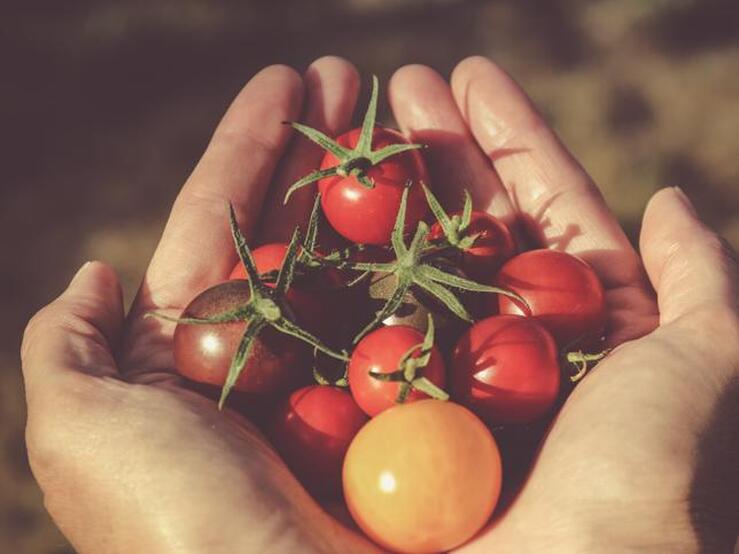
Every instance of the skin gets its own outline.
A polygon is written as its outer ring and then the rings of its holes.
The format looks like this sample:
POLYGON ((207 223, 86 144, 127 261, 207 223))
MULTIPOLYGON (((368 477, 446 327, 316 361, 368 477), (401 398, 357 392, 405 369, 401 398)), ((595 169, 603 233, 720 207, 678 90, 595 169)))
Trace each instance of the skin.
MULTIPOLYGON (((396 120, 410 139, 430 144, 426 157, 437 194, 454 210, 461 195, 454 183, 469 184, 478 208, 510 221, 524 221, 529 240, 582 256, 604 281, 610 316, 608 340, 618 348, 576 388, 554 422, 520 495, 463 552, 686 553, 730 551, 736 535, 737 397, 739 387, 739 321, 737 315, 737 264, 718 237, 700 221, 685 195, 672 187, 656 193, 647 207, 640 239, 641 256, 634 251, 591 180, 550 130, 514 81, 490 61, 476 56, 458 64, 449 83, 428 67, 408 66, 395 73, 388 90, 396 120)), ((219 413, 212 401, 184 389, 172 370, 172 326, 141 317, 152 308, 178 313, 197 292, 226 278, 236 262, 226 221, 226 199, 234 201, 242 227, 263 242, 288 241, 292 222, 307 216, 312 191, 299 191, 285 208, 280 205, 287 187, 320 161, 322 154, 307 141, 288 142, 289 131, 278 122, 298 118, 333 134, 347 129, 359 86, 356 71, 344 61, 326 57, 314 63, 302 78, 282 65, 262 70, 241 92, 222 121, 202 159, 180 193, 133 308, 125 315, 114 270, 98 262, 84 266, 63 294, 31 319, 21 348, 28 406, 27 444, 30 462, 52 517, 80 553, 157 552, 373 552, 375 547, 328 516, 302 489, 252 426, 231 412, 219 413)))

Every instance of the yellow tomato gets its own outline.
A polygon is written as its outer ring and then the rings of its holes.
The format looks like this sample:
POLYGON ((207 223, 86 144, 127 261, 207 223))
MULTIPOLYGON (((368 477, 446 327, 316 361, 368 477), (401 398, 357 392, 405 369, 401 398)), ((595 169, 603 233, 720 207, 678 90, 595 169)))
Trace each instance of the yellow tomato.
POLYGON ((380 414, 363 427, 351 443, 344 462, 343 485, 348 508, 356 522, 367 535, 382 546, 399 552, 422 553, 445 551, 460 545, 472 537, 489 519, 499 496, 501 481, 501 463, 498 448, 491 434, 481 421, 467 409, 454 403, 435 400, 424 400, 394 407, 380 414))

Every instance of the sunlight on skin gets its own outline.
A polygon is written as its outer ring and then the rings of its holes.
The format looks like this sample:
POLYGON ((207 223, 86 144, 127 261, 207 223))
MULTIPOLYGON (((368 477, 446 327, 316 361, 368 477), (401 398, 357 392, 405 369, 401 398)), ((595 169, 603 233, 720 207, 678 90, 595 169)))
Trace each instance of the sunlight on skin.
MULTIPOLYGON (((21 349, 28 406, 27 442, 30 462, 52 517, 80 553, 116 552, 377 552, 376 547, 329 516, 306 494, 253 425, 233 412, 218 412, 213 401, 183 388, 172 370, 171 325, 140 318, 150 308, 179 312, 197 292, 227 277, 235 261, 225 217, 225 199, 234 200, 242 226, 264 236, 277 236, 281 231, 258 224, 280 212, 286 229, 307 215, 310 203, 282 212, 268 183, 280 188, 320 160, 318 150, 288 144, 289 133, 279 122, 308 112, 314 124, 335 135, 347 129, 359 86, 356 69, 341 59, 329 57, 314 62, 305 80, 285 66, 272 66, 257 74, 235 100, 178 199, 131 312, 125 320, 117 275, 99 262, 84 267, 64 294, 31 320, 21 349)), ((698 532, 689 495, 698 494, 706 520, 726 514, 724 504, 695 492, 698 441, 704 439, 720 398, 739 371, 739 327, 736 314, 736 267, 715 237, 697 218, 685 196, 671 188, 656 194, 646 211, 639 259, 589 178, 548 128, 515 83, 490 61, 477 57, 459 63, 449 84, 429 68, 414 66, 397 71, 388 90, 396 118, 406 133, 426 137, 433 184, 447 187, 444 200, 460 196, 452 169, 460 155, 476 199, 506 219, 526 219, 546 245, 583 256, 591 262, 606 285, 613 320, 608 334, 618 348, 578 387, 556 419, 519 497, 491 525, 461 550, 471 552, 646 552, 698 552, 698 532), (452 150, 433 141, 455 138, 452 150), (574 229, 578 232, 565 242, 560 236, 574 229)), ((389 495, 398 486, 393 475, 381 475, 379 487, 389 495)), ((709 464, 702 471, 720 471, 722 467, 709 464)))

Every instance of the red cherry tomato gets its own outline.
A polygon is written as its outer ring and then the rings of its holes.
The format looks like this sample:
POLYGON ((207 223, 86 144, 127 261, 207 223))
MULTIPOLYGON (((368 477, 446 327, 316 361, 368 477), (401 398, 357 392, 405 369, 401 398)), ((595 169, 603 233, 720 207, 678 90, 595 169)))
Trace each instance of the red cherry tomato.
MULTIPOLYGON (((338 269, 324 268, 306 275, 296 275, 294 282, 287 294, 288 303, 294 311, 299 323, 312 332, 333 343, 337 332, 343 331, 340 326, 341 318, 337 312, 336 296, 349 297, 349 292, 342 288, 347 280, 338 269)), ((263 275, 272 272, 279 272, 288 250, 288 245, 284 243, 268 243, 253 250, 252 255, 258 274, 263 275)), ((240 261, 231 272, 229 279, 248 279, 244 266, 240 261)), ((342 334, 337 344, 344 338, 342 334)))
MULTIPOLYGON (((342 236, 355 243, 381 245, 388 244, 400 204, 403 191, 408 181, 412 183, 409 190, 406 218, 406 230, 415 229, 417 224, 429 211, 420 182, 428 182, 426 169, 421 156, 416 149, 390 157, 376 165, 368 168, 366 174, 375 184, 371 189, 365 187, 353 176, 335 176, 320 180, 318 184, 323 211, 333 228, 342 236)), ((408 142, 399 132, 377 126, 373 133, 372 149, 376 150, 391 144, 408 142)), ((355 129, 335 139, 340 145, 351 148, 356 146, 361 130, 355 129)), ((321 170, 336 166, 340 162, 328 151, 322 160, 321 170)))
MULTIPOLYGON (((509 229, 504 223, 488 213, 473 210, 470 223, 466 231, 467 235, 478 235, 472 247, 464 250, 460 258, 459 262, 464 273, 472 279, 480 282, 489 281, 502 264, 514 255, 516 251, 515 241, 509 229)), ((439 240, 445 235, 441 226, 438 222, 433 225, 429 234, 429 240, 439 240)), ((461 216, 461 211, 453 215, 461 216)))
POLYGON ((415 553, 446 552, 469 540, 488 520, 497 502, 501 483, 501 464, 499 452, 491 433, 470 411, 454 403, 437 400, 423 400, 389 409, 367 423, 356 436, 346 455, 343 471, 344 495, 353 518, 365 533, 383 547, 394 552, 410 552, 415 553))
POLYGON ((493 311, 497 302, 500 313, 531 316, 549 330, 561 348, 593 348, 602 336, 606 320, 606 307, 603 287, 593 269, 585 262, 579 258, 563 252, 545 249, 523 252, 504 264, 495 278, 495 285, 514 291, 526 300, 528 309, 515 300, 503 295, 489 296, 490 307, 493 311))
POLYGON ((451 364, 451 393, 454 400, 466 406, 492 425, 531 422, 545 415, 555 402, 559 391, 560 377, 557 347, 549 332, 531 318, 508 315, 501 315, 487 318, 473 325, 459 340, 453 352, 451 364))
MULTIPOLYGON (((348 380, 352 394, 358 405, 370 416, 375 416, 381 412, 396 405, 401 383, 382 381, 371 376, 369 372, 384 373, 392 373, 398 370, 402 357, 415 346, 420 345, 424 339, 424 334, 412 327, 404 325, 393 325, 379 328, 365 336, 357 345, 352 353, 348 367, 348 380)), ((443 360, 439 350, 434 345, 428 364, 423 368, 418 370, 416 377, 425 377, 440 388, 444 387, 446 378, 443 360)), ((404 403, 430 398, 427 394, 412 388, 404 403)), ((412 355, 418 358, 421 348, 412 355)))
POLYGON ((341 490, 341 474, 344 458, 351 441, 368 419, 352 398, 349 392, 335 387, 314 385, 297 390, 279 405, 268 431, 273 444, 288 466, 308 490, 317 495, 339 495, 341 490))
MULTIPOLYGON (((180 374, 194 381, 220 386, 224 383, 233 358, 247 325, 245 322, 206 324, 178 324, 175 329, 173 341, 175 366, 180 374)), ((265 394, 288 389, 305 382, 306 369, 310 359, 310 348, 299 340, 281 333, 267 326, 259 334, 253 344, 251 353, 241 374, 235 385, 236 390, 265 394)), ((249 298, 249 287, 247 281, 229 281, 207 289, 192 300, 183 312, 181 317, 208 318, 241 305, 249 298)))
MULTIPOLYGON (((261 275, 275 271, 278 272, 282 264, 288 249, 288 245, 284 243, 268 243, 253 250, 252 254, 258 273, 261 275)), ((228 279, 248 279, 243 263, 239 262, 234 268, 228 279)))
MULTIPOLYGON (((296 280, 300 288, 315 291, 331 291, 344 287, 349 278, 336 268, 327 267, 312 271, 306 275, 297 275, 296 280)), ((253 250, 252 255, 257 271, 261 275, 273 272, 277 275, 284 261, 289 245, 282 243, 268 243, 253 250)), ((229 279, 249 279, 242 263, 238 262, 230 274, 229 279)))

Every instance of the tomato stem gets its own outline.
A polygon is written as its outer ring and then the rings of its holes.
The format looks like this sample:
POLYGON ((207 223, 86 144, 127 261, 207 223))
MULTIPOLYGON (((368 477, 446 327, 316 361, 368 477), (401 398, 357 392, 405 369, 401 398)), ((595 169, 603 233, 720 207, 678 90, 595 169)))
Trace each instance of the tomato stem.
POLYGON ((284 122, 334 156, 340 162, 332 167, 313 171, 292 184, 286 194, 283 202, 287 203, 292 194, 297 190, 314 182, 333 176, 352 177, 362 186, 370 189, 375 187, 374 182, 367 175, 368 170, 391 157, 407 151, 424 148, 426 145, 405 143, 401 144, 390 144, 378 150, 372 150, 372 140, 376 121, 379 86, 377 77, 373 75, 372 80, 372 89, 369 103, 363 119, 362 127, 356 146, 352 149, 343 146, 320 131, 303 124, 292 122, 284 122))
POLYGON ((570 376, 570 380, 575 384, 583 378, 591 367, 591 364, 599 362, 609 354, 612 349, 607 349, 597 353, 587 353, 580 351, 568 352, 565 357, 567 362, 576 367, 576 372, 570 376))
POLYGON ((395 371, 388 373, 382 373, 370 371, 369 375, 375 379, 386 382, 399 382, 400 384, 395 403, 403 404, 412 390, 418 390, 435 399, 446 400, 450 397, 445 391, 423 376, 418 376, 418 372, 426 368, 430 361, 434 345, 434 337, 435 331, 433 317, 428 313, 427 330, 422 343, 413 346, 403 354, 395 371))

